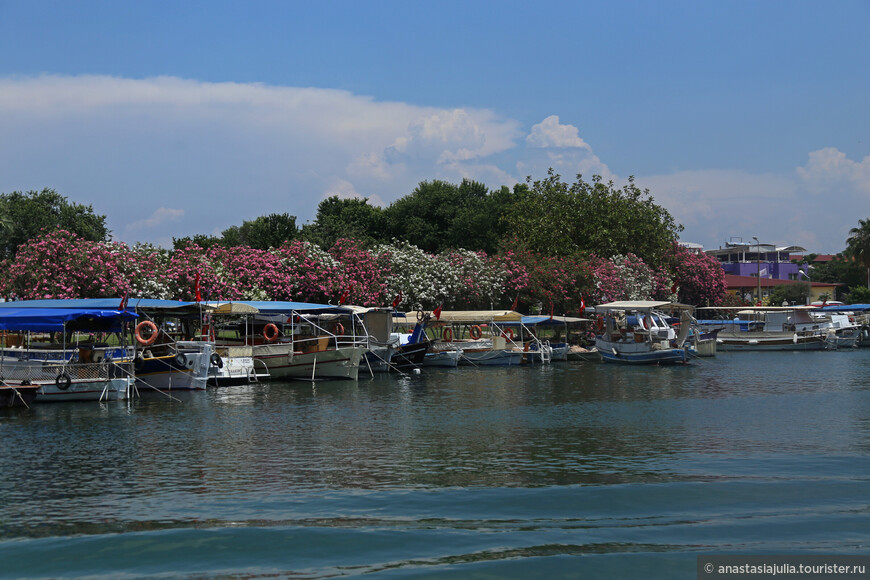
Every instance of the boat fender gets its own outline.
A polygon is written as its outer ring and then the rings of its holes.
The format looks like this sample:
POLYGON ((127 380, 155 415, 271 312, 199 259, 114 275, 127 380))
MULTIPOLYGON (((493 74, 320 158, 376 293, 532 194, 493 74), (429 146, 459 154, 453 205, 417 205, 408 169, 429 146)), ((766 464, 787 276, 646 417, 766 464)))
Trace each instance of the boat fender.
POLYGON ((278 338, 279 332, 277 326, 272 323, 268 323, 264 328, 262 334, 264 338, 267 342, 274 342, 278 338))
POLYGON ((69 375, 64 372, 56 377, 55 384, 57 388, 64 391, 70 388, 71 384, 71 379, 69 375))
POLYGON ((137 341, 144 346, 148 346, 152 344, 156 341, 158 333, 158 328, 154 322, 146 320, 139 323, 135 328, 134 334, 137 341), (143 336, 144 329, 149 329, 149 333, 147 338, 143 336))
POLYGON ((187 366, 187 360, 186 356, 182 353, 177 353, 174 358, 176 365, 182 368, 186 368, 187 366))
POLYGON ((210 362, 212 366, 219 368, 223 368, 224 364, 221 356, 217 353, 212 353, 210 356, 210 362))
POLYGON ((478 325, 473 325, 470 329, 470 337, 475 340, 480 339, 482 335, 482 331, 480 326, 478 325))

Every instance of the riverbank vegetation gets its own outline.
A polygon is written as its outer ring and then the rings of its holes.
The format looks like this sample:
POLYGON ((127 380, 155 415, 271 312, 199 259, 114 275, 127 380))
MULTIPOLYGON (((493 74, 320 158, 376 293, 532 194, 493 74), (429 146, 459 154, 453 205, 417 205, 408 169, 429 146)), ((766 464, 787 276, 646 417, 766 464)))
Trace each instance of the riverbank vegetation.
POLYGON ((196 235, 174 239, 171 250, 143 244, 133 246, 111 241, 104 218, 52 191, 0 194, 0 242, 6 253, 0 265, 0 293, 9 297, 32 298, 112 297, 122 295, 191 300, 198 285, 203 300, 285 300, 321 302, 385 305, 396 301, 398 308, 515 308, 525 311, 564 313, 580 311, 582 305, 621 299, 666 299, 701 305, 720 305, 724 295, 724 276, 718 262, 707 255, 691 253, 677 243, 681 228, 667 211, 631 180, 621 189, 594 176, 590 183, 579 176, 570 184, 550 170, 546 178, 490 191, 484 184, 468 180, 456 185, 438 180, 421 182, 412 193, 381 209, 362 199, 329 198, 320 203, 315 220, 298 228, 295 216, 278 212, 228 228, 219 236, 196 235), (28 219, 32 216, 49 214, 51 219, 28 219))

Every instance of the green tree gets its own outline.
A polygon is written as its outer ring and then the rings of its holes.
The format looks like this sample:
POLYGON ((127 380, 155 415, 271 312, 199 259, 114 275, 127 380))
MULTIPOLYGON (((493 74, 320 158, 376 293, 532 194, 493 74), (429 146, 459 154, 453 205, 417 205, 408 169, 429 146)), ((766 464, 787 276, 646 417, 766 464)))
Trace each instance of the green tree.
POLYGON ((177 250, 183 249, 192 244, 198 245, 200 247, 206 249, 216 246, 225 246, 223 237, 212 236, 203 234, 195 234, 197 235, 178 238, 173 237, 173 248, 177 250))
POLYGON ((870 303, 870 289, 863 286, 855 286, 850 288, 848 293, 845 296, 845 301, 851 304, 866 304, 870 303))
POLYGON ((812 264, 810 268, 810 282, 842 283, 837 292, 837 299, 841 299, 847 288, 866 285, 866 269, 847 252, 843 252, 834 256, 832 260, 827 262, 812 262, 813 255, 806 256, 812 264))
POLYGON ((870 218, 859 220, 859 226, 850 229, 847 241, 847 251, 856 261, 864 266, 867 270, 867 287, 870 288, 870 218))
POLYGON ((231 228, 223 232, 225 243, 228 247, 243 245, 262 250, 279 247, 286 242, 296 239, 299 233, 296 223, 296 217, 283 212, 283 214, 271 214, 259 217, 250 221, 244 221, 237 231, 231 228))
POLYGON ((439 180, 421 182, 413 193, 396 201, 385 210, 386 228, 391 237, 410 242, 427 252, 436 253, 455 248, 484 251, 494 253, 507 230, 503 219, 508 206, 513 202, 513 194, 506 187, 489 194, 484 184, 467 179, 458 185, 439 180))
POLYGON ((803 305, 807 303, 807 300, 810 296, 810 285, 807 283, 797 283, 793 284, 783 284, 775 287, 771 293, 768 300, 769 304, 773 306, 780 306, 784 301, 788 304, 803 305))
POLYGON ((385 235, 383 209, 368 204, 368 199, 351 198, 343 199, 335 195, 320 202, 315 220, 312 224, 303 225, 301 230, 300 237, 325 249, 333 247, 336 241, 343 238, 354 239, 366 246, 376 243, 386 243, 390 239, 385 235))
POLYGON ((25 192, 16 191, 0 194, 0 222, 0 251, 3 257, 11 257, 15 255, 19 246, 25 242, 40 235, 41 230, 51 231, 61 229, 74 233, 88 241, 108 241, 110 233, 106 226, 106 217, 94 213, 92 207, 70 202, 65 197, 48 187, 39 192, 33 190, 25 192))
POLYGON ((527 180, 528 187, 524 190, 518 190, 519 196, 508 213, 507 220, 515 235, 526 239, 530 248, 546 255, 569 255, 579 250, 605 257, 621 254, 633 253, 649 264, 658 263, 682 230, 667 210, 655 203, 648 190, 641 190, 635 184, 632 176, 623 188, 616 188, 612 182, 602 183, 600 176, 594 176, 591 183, 585 182, 580 174, 573 184, 564 183, 550 168, 547 178, 537 181, 527 180))

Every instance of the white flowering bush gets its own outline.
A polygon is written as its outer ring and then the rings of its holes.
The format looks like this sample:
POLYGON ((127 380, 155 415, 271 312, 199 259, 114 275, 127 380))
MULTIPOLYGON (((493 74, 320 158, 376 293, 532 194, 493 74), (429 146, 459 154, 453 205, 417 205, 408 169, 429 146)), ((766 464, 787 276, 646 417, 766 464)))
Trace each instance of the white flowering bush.
POLYGON ((408 242, 395 240, 390 244, 378 246, 373 252, 389 260, 391 274, 387 280, 388 295, 403 293, 400 307, 413 309, 424 308, 434 308, 440 305, 465 308, 487 306, 502 294, 506 275, 500 264, 488 258, 485 253, 459 250, 436 255, 429 254, 408 242))

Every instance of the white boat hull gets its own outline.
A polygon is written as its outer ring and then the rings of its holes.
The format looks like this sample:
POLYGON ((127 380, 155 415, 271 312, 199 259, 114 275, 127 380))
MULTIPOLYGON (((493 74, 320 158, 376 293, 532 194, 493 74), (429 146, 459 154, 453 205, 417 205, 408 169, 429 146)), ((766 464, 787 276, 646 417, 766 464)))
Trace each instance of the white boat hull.
POLYGON ((361 360, 367 349, 363 347, 342 347, 335 349, 307 353, 293 352, 291 343, 259 345, 253 347, 254 358, 264 363, 272 379, 305 379, 309 380, 326 379, 336 379, 357 380, 361 360))

